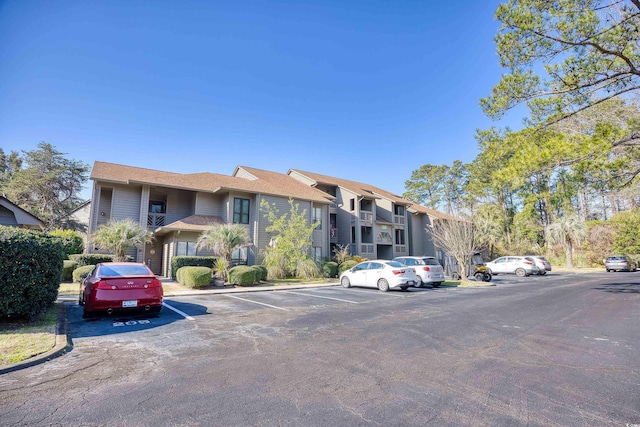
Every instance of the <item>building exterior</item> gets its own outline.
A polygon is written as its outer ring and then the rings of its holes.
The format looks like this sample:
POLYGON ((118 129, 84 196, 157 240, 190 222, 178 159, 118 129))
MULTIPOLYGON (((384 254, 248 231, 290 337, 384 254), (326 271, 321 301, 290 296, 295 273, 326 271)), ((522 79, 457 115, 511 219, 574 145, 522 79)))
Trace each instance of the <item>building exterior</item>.
MULTIPOLYGON (((200 234, 213 224, 236 223, 245 225, 252 240, 249 246, 234 253, 235 261, 251 265, 260 262, 261 253, 271 242, 272 236, 265 231, 269 225, 260 206, 263 200, 276 207, 282 215, 290 211, 289 198, 306 212, 309 223, 320 222, 312 236, 312 254, 317 260, 332 256, 337 245, 348 245, 352 254, 371 259, 376 258, 390 259, 397 256, 410 255, 436 255, 437 251, 426 229, 433 219, 451 217, 413 203, 385 190, 366 184, 294 169, 283 174, 239 165, 231 176, 211 173, 182 174, 96 161, 92 170, 93 190, 88 229, 90 233, 112 220, 130 218, 146 226, 154 235, 154 242, 127 254, 139 262, 146 262, 156 274, 169 276, 172 257, 182 255, 214 255, 196 247, 196 242, 200 234)), ((89 248, 89 252, 95 252, 98 248, 89 248)))
POLYGON ((18 227, 36 230, 40 231, 44 229, 44 224, 40 219, 13 203, 4 196, 0 196, 0 225, 18 227))
MULTIPOLYGON (((337 245, 349 245, 351 254, 371 259, 391 259, 398 256, 417 255, 437 256, 437 252, 427 228, 434 219, 455 219, 455 218, 417 204, 385 190, 368 184, 290 168, 288 175, 297 179, 306 184, 319 189, 333 196, 335 201, 330 207, 330 241, 332 250, 337 245)), ((441 258, 444 259, 444 254, 440 253, 441 258)))
MULTIPOLYGON (((234 254, 234 258, 249 265, 257 263, 261 250, 269 244, 271 237, 264 229, 269 225, 260 209, 260 204, 264 200, 278 208, 281 213, 289 212, 289 198, 299 205, 300 212, 305 209, 310 220, 317 218, 323 222, 328 221, 328 207, 331 202, 331 196, 319 190, 306 185, 286 175, 242 166, 237 167, 232 176, 209 173, 181 174, 96 161, 90 176, 93 183, 89 233, 112 220, 129 218, 147 226, 154 236, 154 242, 127 254, 139 262, 146 262, 156 274, 170 276, 171 257, 181 255, 213 255, 196 247, 196 241, 200 234, 213 224, 224 223, 245 224, 253 243, 234 254)), ((313 235, 315 252, 322 256, 329 255, 329 241, 318 229, 313 235)), ((98 248, 89 248, 89 252, 96 252, 98 248)))

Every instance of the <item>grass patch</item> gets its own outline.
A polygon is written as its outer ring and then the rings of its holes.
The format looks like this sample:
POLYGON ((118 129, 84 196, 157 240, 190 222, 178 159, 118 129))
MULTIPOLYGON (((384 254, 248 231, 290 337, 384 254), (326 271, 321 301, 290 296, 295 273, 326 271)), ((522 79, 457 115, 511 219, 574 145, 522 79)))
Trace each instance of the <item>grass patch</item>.
POLYGON ((47 311, 39 316, 31 322, 8 322, 0 323, 0 365, 5 365, 19 362, 50 350, 55 346, 56 334, 57 308, 55 304, 52 304, 47 311))
POLYGON ((63 282, 65 283, 61 283, 58 292, 58 297, 72 297, 76 298, 78 297, 79 289, 79 283, 63 282))

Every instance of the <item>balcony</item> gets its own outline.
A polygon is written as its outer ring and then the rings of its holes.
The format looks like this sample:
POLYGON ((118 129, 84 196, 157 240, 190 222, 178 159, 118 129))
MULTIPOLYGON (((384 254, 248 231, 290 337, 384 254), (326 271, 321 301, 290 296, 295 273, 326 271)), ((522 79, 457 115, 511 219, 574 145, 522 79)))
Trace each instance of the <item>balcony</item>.
POLYGON ((374 244, 372 244, 364 243, 360 245, 360 255, 370 255, 374 254, 374 244))
POLYGON ((373 224, 373 213, 369 211, 361 211, 359 215, 360 221, 360 225, 363 226, 372 226, 373 224))
POLYGON ((333 242, 337 242, 338 240, 338 229, 333 227, 331 227, 330 230, 330 241, 333 242))
POLYGON ((154 230, 159 227, 161 227, 165 225, 166 214, 159 214, 155 213, 157 214, 149 214, 147 220, 147 228, 153 230, 154 230))

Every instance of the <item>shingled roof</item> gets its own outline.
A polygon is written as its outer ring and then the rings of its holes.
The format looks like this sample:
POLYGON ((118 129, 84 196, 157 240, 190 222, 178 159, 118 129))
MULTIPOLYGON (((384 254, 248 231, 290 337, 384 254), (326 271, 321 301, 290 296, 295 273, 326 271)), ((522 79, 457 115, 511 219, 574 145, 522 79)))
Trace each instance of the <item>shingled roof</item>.
POLYGON ((329 203, 333 197, 315 188, 310 187, 287 175, 241 166, 237 167, 233 176, 205 172, 188 174, 183 174, 97 161, 94 164, 90 177, 92 180, 124 184, 142 184, 213 193, 233 190, 307 200, 322 203, 329 203), (251 179, 235 176, 240 169, 252 175, 256 179, 251 179))
POLYGON ((363 183, 329 176, 296 169, 290 169, 288 173, 295 172, 313 180, 320 184, 332 185, 341 187, 351 191, 361 196, 377 198, 383 197, 392 201, 397 204, 404 205, 413 205, 414 203, 390 192, 375 186, 363 183))

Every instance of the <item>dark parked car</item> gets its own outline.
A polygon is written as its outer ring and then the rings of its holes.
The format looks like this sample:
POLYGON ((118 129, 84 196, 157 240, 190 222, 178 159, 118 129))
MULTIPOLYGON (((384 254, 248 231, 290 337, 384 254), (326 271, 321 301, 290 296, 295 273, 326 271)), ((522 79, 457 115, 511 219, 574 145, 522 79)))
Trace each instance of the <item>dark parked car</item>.
POLYGON ((605 261, 605 267, 607 272, 614 271, 636 271, 637 267, 635 263, 629 260, 626 256, 619 255, 617 256, 609 256, 605 261))
POLYGON ((163 290, 161 282, 145 264, 124 262, 120 263, 98 263, 80 285, 79 304, 84 307, 83 317, 88 317, 99 311, 105 311, 108 315, 118 311, 122 312, 133 311, 160 312, 163 300, 163 290))

